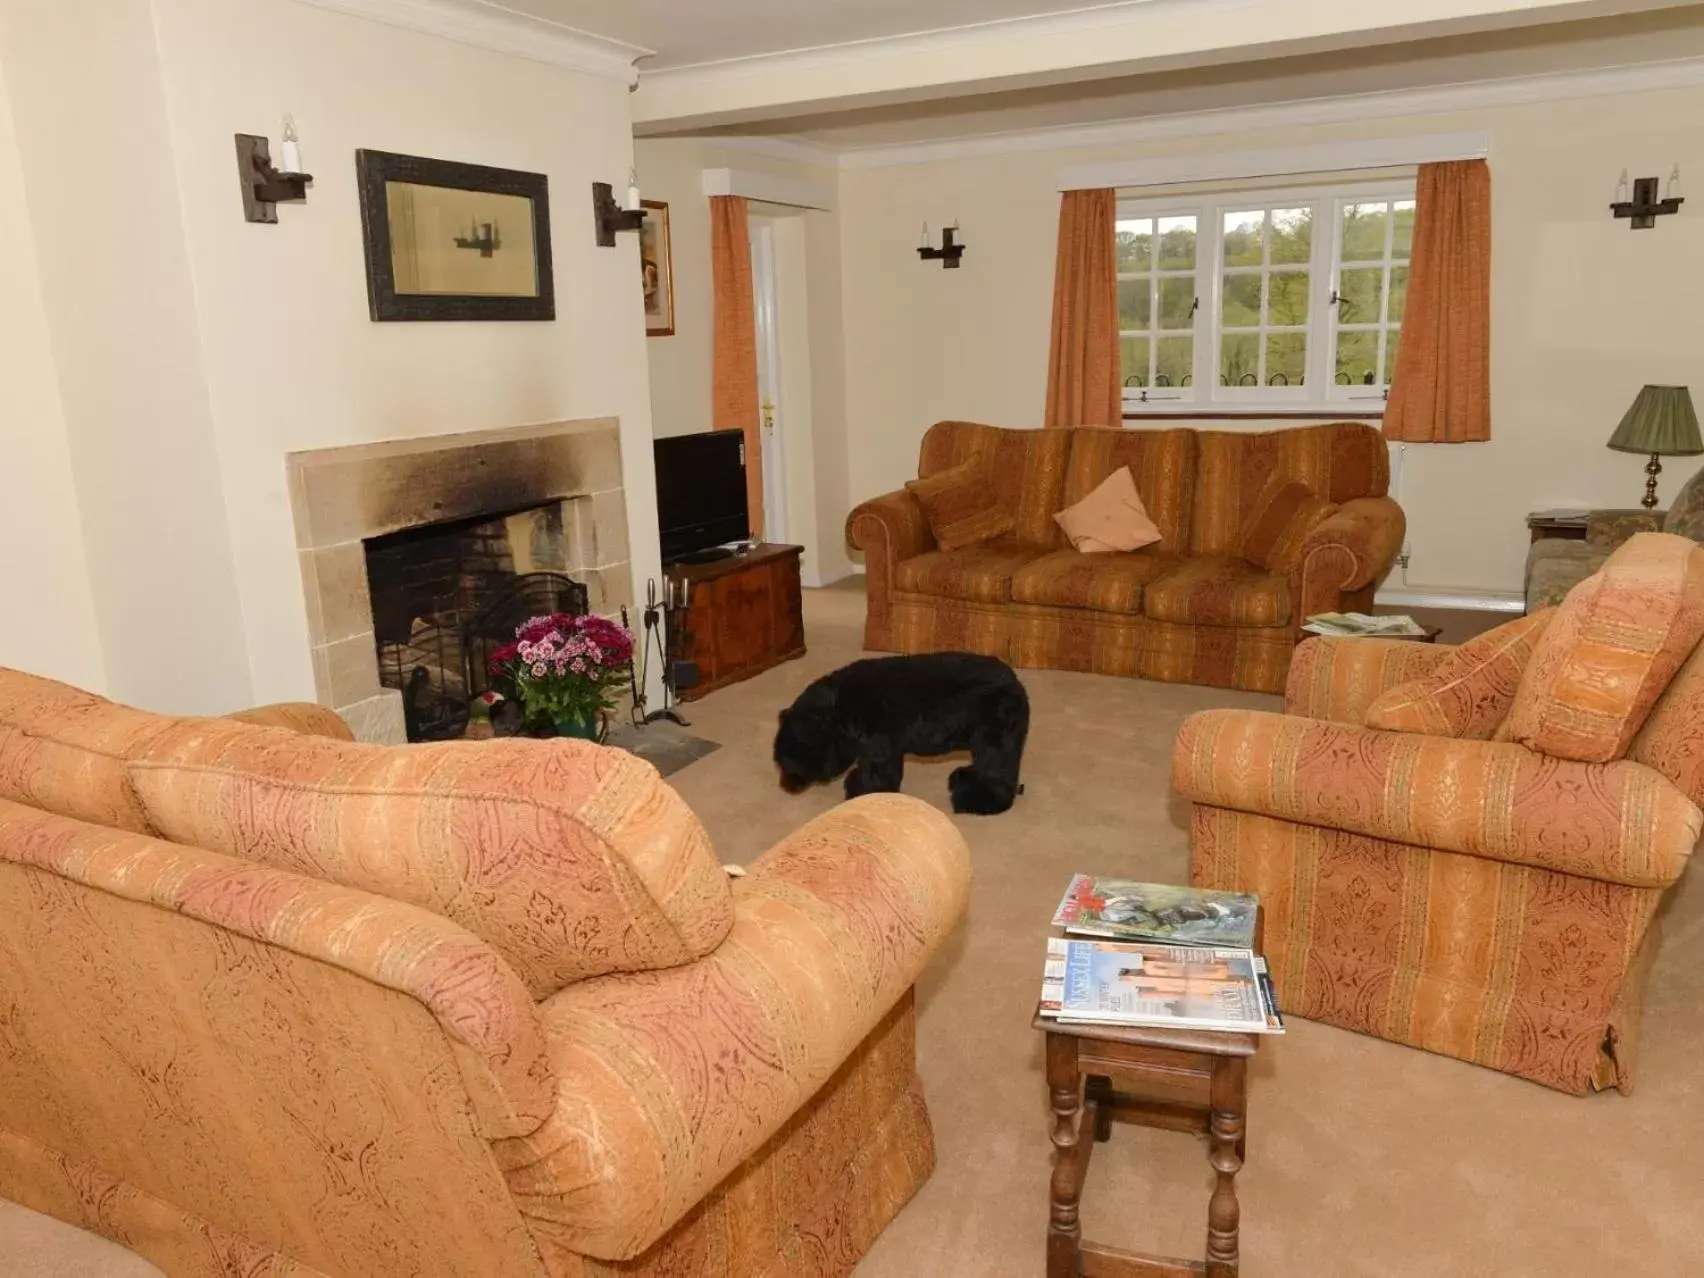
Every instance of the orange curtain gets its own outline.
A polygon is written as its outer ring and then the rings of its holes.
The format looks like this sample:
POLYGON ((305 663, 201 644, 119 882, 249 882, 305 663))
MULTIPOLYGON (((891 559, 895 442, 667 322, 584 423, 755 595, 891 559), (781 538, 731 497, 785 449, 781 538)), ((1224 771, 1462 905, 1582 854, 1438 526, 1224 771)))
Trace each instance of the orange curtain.
POLYGON ((1489 336, 1491 232, 1490 174, 1485 160, 1431 163, 1420 166, 1409 281, 1400 336, 1399 352, 1384 419, 1384 436, 1393 441, 1425 443, 1480 442, 1490 438, 1490 381, 1489 336))
POLYGON ((1061 201, 1045 425, 1059 428, 1086 425, 1120 426, 1122 419, 1115 249, 1116 195, 1111 189, 1065 191, 1061 201))
POLYGON ((713 359, 712 420, 714 428, 742 430, 746 443, 746 473, 751 536, 760 536, 763 528, 763 487, 755 312, 747 202, 743 197, 717 196, 710 197, 713 297, 713 359))

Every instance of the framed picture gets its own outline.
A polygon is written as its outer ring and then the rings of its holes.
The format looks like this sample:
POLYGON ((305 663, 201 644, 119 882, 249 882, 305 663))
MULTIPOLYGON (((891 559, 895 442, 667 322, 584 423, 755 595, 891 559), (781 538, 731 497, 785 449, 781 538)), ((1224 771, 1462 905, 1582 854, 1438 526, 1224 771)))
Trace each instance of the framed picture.
POLYGON ((673 278, 672 273, 672 244, 668 203, 644 199, 641 206, 648 212, 639 232, 647 337, 672 336, 675 331, 673 278))
POLYGON ((553 320, 555 316, 546 175, 363 149, 356 154, 371 318, 376 321, 503 320, 553 320))

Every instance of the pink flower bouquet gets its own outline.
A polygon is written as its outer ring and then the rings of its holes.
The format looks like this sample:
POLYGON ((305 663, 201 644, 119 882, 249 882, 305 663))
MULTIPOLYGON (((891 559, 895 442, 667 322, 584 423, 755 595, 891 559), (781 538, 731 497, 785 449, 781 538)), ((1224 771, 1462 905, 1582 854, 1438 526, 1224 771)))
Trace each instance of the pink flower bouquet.
POLYGON ((487 668, 495 690, 523 707, 528 731, 597 739, 602 716, 613 708, 613 697, 630 684, 633 640, 619 624, 598 616, 557 613, 532 618, 516 629, 516 641, 492 654, 487 668))

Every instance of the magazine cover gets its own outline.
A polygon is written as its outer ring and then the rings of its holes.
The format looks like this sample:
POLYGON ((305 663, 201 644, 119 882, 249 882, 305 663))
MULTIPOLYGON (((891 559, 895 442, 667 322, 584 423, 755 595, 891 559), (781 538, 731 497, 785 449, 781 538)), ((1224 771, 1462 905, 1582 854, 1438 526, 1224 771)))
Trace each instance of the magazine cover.
POLYGON ((1260 1033, 1271 1032, 1252 955, 1249 951, 1175 946, 1137 945, 1104 941, 1068 940, 1058 1016, 1060 1020, 1260 1033))
POLYGON ((1258 900, 1256 895, 1205 890, 1176 885, 1152 884, 1078 874, 1074 876, 1052 922, 1075 934, 1171 944, 1204 945, 1246 949, 1253 947, 1258 900))

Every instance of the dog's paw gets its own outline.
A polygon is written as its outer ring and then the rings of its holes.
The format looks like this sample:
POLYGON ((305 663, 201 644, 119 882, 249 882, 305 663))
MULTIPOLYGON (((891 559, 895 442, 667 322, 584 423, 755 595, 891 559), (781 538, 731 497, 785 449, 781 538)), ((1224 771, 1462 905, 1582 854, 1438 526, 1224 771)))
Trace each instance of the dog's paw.
POLYGON ((971 766, 965 766, 955 770, 949 777, 949 791, 954 812, 962 814, 993 815, 1005 812, 1011 808, 1015 799, 1012 786, 988 779, 971 766))

